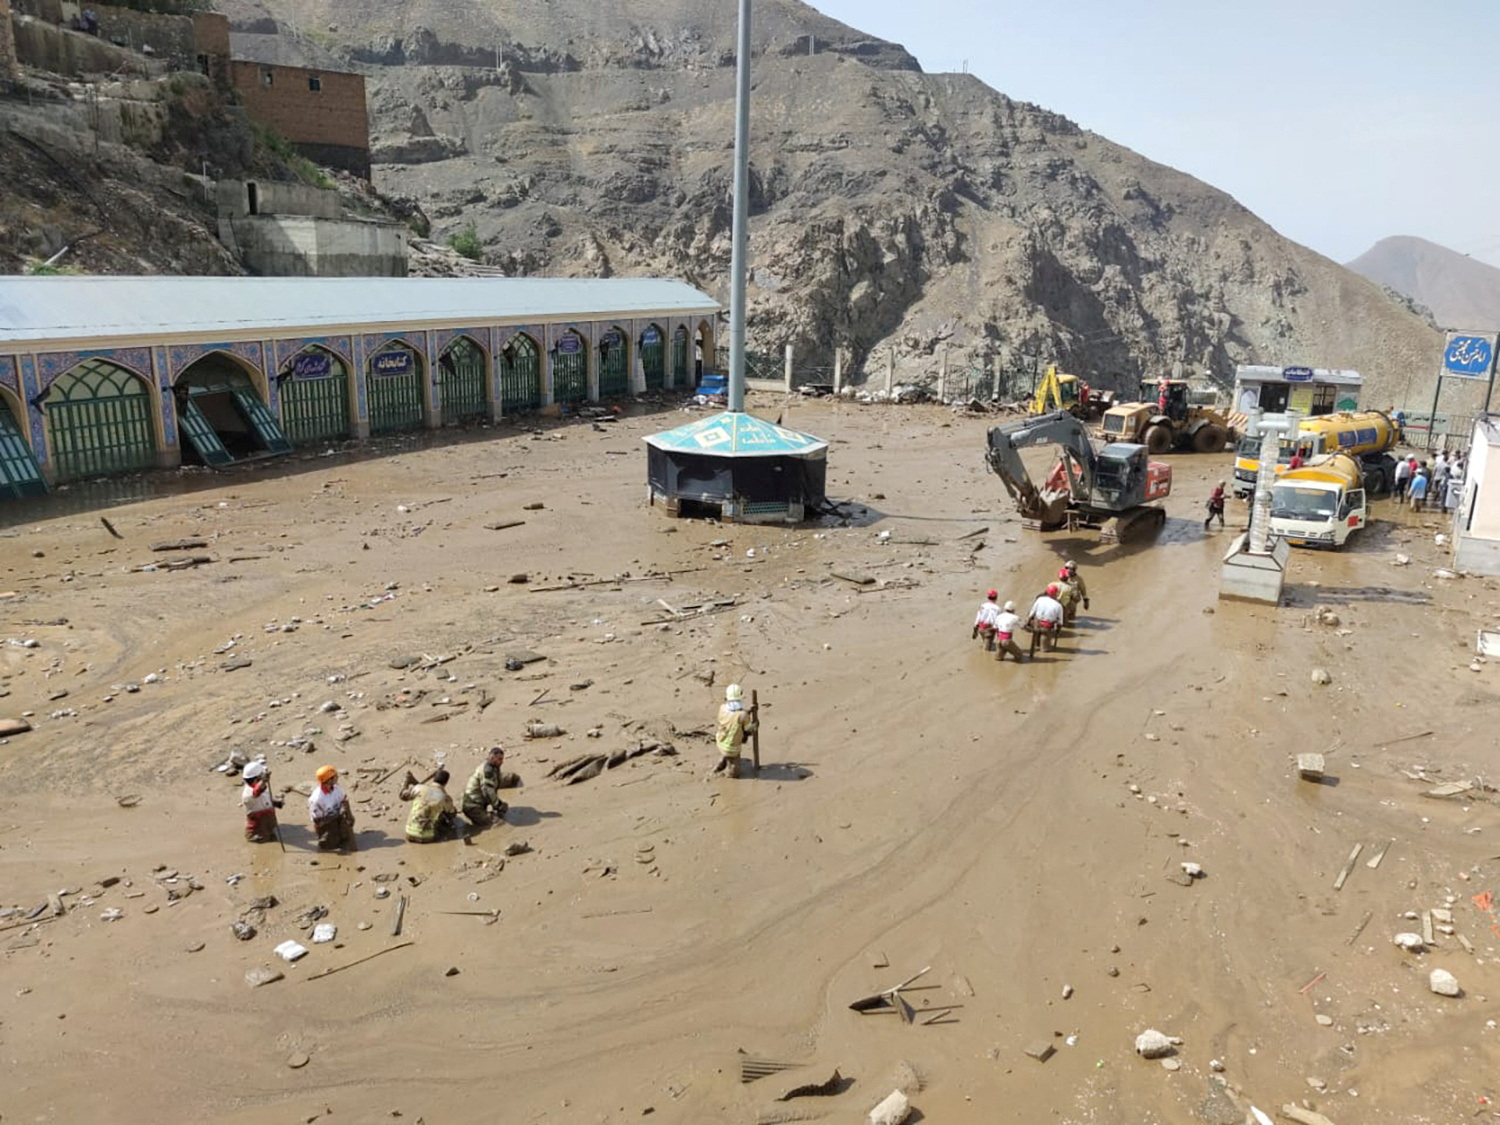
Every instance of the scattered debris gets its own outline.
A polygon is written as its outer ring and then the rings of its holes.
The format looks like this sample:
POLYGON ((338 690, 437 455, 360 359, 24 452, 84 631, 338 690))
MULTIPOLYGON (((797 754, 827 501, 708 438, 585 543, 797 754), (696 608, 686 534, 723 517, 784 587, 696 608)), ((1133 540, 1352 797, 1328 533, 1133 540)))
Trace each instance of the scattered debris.
POLYGON ((1426 947, 1421 935, 1413 932, 1403 932, 1395 935, 1392 939, 1393 943, 1409 952, 1420 953, 1424 951, 1426 947))
POLYGON ((1364 847, 1363 842, 1354 846, 1344 866, 1337 877, 1333 885, 1335 891, 1341 890, 1354 867, 1364 847))
POLYGON ((1166 1057, 1175 1053, 1175 1048, 1183 1043, 1181 1039, 1169 1036, 1154 1029, 1149 1029, 1135 1038, 1135 1052, 1145 1059, 1154 1059, 1166 1057))
POLYGON ((1023 1050, 1026 1055, 1040 1062, 1044 1063, 1056 1053, 1056 1048, 1051 1040, 1038 1040, 1023 1050))
POLYGON ((33 729, 30 723, 22 718, 0 719, 0 737, 7 737, 28 732, 33 729))
POLYGON ((363 963, 392 951, 408 947, 416 943, 412 941, 406 941, 385 948, 342 965, 330 968, 306 978, 307 981, 317 980, 363 963))
POLYGON ((1326 685, 1331 684, 1332 678, 1330 674, 1326 669, 1319 667, 1312 670, 1310 678, 1313 683, 1319 685, 1326 685))
POLYGON ((844 1079, 836 1067, 828 1076, 820 1081, 798 1080, 784 1088, 781 1092, 775 1095, 774 1100, 785 1102, 799 1097, 820 1096, 831 1096, 840 1093, 844 1087, 844 1079))
MULTIPOLYGON (((1320 1113, 1299 1107, 1294 1104, 1284 1104, 1281 1109, 1281 1114, 1299 1125, 1334 1125, 1332 1120, 1320 1113)), ((1266 1125, 1271 1125, 1270 1119, 1258 1110, 1254 1110, 1258 1120, 1266 1125)))
POLYGON ((284 960, 289 962, 293 962, 304 956, 309 952, 307 948, 294 940, 288 940, 280 943, 274 948, 274 952, 284 960))
POLYGON ((871 1110, 868 1117, 870 1125, 903 1125, 912 1112, 908 1096, 900 1090, 895 1090, 871 1110))
POLYGON ((284 973, 279 970, 271 968, 258 967, 250 970, 245 973, 246 984, 253 988, 257 988, 284 979, 284 973))
POLYGON ((1431 970, 1429 978, 1429 989, 1435 994, 1450 997, 1458 997, 1462 996, 1462 990, 1455 976, 1448 971, 1440 968, 1431 970))
POLYGON ((1296 762, 1300 777, 1304 780, 1316 782, 1321 782, 1325 775, 1325 759, 1323 754, 1314 752, 1307 752, 1297 754, 1296 762))
POLYGON ((203 549, 208 547, 208 541, 201 539, 191 538, 160 542, 150 545, 150 550, 154 552, 160 552, 203 549))

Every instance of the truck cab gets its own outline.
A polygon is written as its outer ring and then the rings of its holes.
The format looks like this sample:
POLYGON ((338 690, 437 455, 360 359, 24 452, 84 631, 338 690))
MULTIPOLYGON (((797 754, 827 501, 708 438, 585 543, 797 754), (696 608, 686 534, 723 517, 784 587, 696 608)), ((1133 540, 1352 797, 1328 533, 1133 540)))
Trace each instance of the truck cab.
POLYGON ((1270 530, 1272 534, 1286 539, 1291 545, 1342 548, 1354 531, 1364 527, 1368 521, 1367 492, 1363 485, 1363 469, 1354 458, 1346 454, 1333 454, 1301 468, 1284 472, 1276 481, 1271 490, 1270 530))

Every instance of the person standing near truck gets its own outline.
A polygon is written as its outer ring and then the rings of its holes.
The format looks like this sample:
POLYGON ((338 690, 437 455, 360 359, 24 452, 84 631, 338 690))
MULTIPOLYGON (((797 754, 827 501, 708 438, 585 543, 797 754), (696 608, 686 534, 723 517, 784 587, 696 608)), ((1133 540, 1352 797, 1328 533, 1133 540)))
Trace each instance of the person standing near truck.
POLYGON ((1429 469, 1424 465, 1415 470, 1409 486, 1409 493, 1412 510, 1417 513, 1422 511, 1429 487, 1429 469))
POLYGON ((1410 462, 1403 458, 1396 461, 1393 479, 1392 494, 1394 501, 1399 505, 1406 503, 1406 493, 1411 480, 1412 470, 1410 462))

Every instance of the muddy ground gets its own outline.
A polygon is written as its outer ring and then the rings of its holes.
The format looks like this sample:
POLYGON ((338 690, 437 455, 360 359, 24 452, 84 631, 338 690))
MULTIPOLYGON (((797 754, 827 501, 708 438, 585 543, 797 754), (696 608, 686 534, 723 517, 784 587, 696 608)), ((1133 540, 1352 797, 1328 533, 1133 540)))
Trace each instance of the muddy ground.
POLYGON ((1229 535, 1200 529, 1204 496, 1229 459, 1178 456, 1166 530, 1152 546, 1102 547, 1091 536, 1024 532, 981 457, 986 420, 941 410, 792 402, 785 420, 831 439, 830 494, 866 506, 847 526, 752 529, 670 519, 645 505, 643 435, 685 417, 670 413, 426 443, 380 459, 314 458, 108 509, 114 540, 93 512, 52 507, 0 534, 0 718, 30 713, 35 730, 0 743, 0 905, 20 911, 0 921, 1 1116, 27 1122, 627 1122, 857 1121, 903 1080, 922 1121, 1237 1124, 1295 1101, 1343 1125, 1482 1120, 1500 1093, 1500 940, 1482 892, 1500 889, 1500 832, 1491 793, 1425 798, 1441 782, 1494 777, 1497 667, 1470 669, 1476 632, 1500 611, 1493 580, 1439 578, 1441 520, 1388 509, 1346 553, 1297 553, 1284 607, 1218 602, 1216 569, 1229 535), (426 848, 402 842, 401 774, 447 760, 459 788, 485 746, 499 741, 524 779, 505 826, 426 848), (998 666, 968 638, 985 587, 1028 600, 1068 555, 1081 562, 1093 608, 1053 658, 998 666), (728 681, 760 692, 764 767, 758 780, 713 779, 709 724, 728 681), (234 752, 268 755, 282 792, 284 848, 243 842, 237 784, 213 769, 234 752), (352 791, 361 849, 348 857, 315 852, 304 807, 314 768, 336 764, 352 791), (780 1076, 742 1085, 737 1051, 844 1075, 841 1094, 775 1103, 780 1076), (569 757, 670 743, 574 786, 545 777, 569 757), (918 1022, 847 1007, 930 966, 906 996, 918 1022), (177 557, 152 543, 200 537, 212 562, 184 570, 131 570, 177 557), (1180 1038, 1173 1071, 1133 1054, 1134 1036, 1151 1027, 1180 1038), (1391 944, 1433 908, 1452 910, 1423 954, 1391 944), (297 920, 321 905, 337 942, 313 946, 297 920), (1328 754, 1323 785, 1297 779, 1297 750, 1328 754), (253 940, 236 940, 230 926, 268 894, 253 940), (1454 972, 1463 997, 1429 992, 1432 968, 1454 972), (293 965, 271 951, 290 937, 312 950, 293 965), (275 967, 286 979, 251 989, 246 971, 275 967), (525 739, 530 721, 561 725, 562 738, 525 739), (507 671, 506 655, 525 648, 546 659, 507 671), (1341 891, 1333 885, 1356 843, 1365 846, 1341 891), (409 899, 400 936, 390 933, 398 897, 409 899), (832 577, 832 568, 865 572, 867 587, 832 577))

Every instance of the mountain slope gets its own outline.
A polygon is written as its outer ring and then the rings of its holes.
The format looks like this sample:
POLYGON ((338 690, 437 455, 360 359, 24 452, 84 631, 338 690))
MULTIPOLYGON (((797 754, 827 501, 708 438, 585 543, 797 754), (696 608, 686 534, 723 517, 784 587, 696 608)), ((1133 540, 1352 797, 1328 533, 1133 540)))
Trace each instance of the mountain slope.
POLYGON ((1351 270, 1408 297, 1431 310, 1438 323, 1446 327, 1493 329, 1500 326, 1500 269, 1421 238, 1409 236, 1387 237, 1347 265, 1351 270))
MULTIPOLYGON (((1014 102, 967 75, 923 75, 910 55, 788 0, 757 5, 753 149, 751 347, 777 351, 784 341, 816 360, 841 343, 859 360, 895 346, 900 378, 935 369, 945 347, 954 366, 981 366, 995 353, 1013 367, 1039 356, 1123 385, 1180 360, 1226 379, 1244 361, 1358 367, 1382 397, 1405 398, 1413 373, 1431 370, 1440 344, 1432 328, 1364 279, 1277 234, 1226 195, 1029 104, 1014 102)), ((378 182, 386 193, 415 195, 444 236, 472 221, 491 261, 515 273, 680 274, 723 296, 729 255, 729 187, 733 126, 733 19, 730 7, 709 16, 692 0, 421 1, 397 6, 358 0, 232 0, 236 50, 285 49, 306 37, 370 76, 378 182)))

